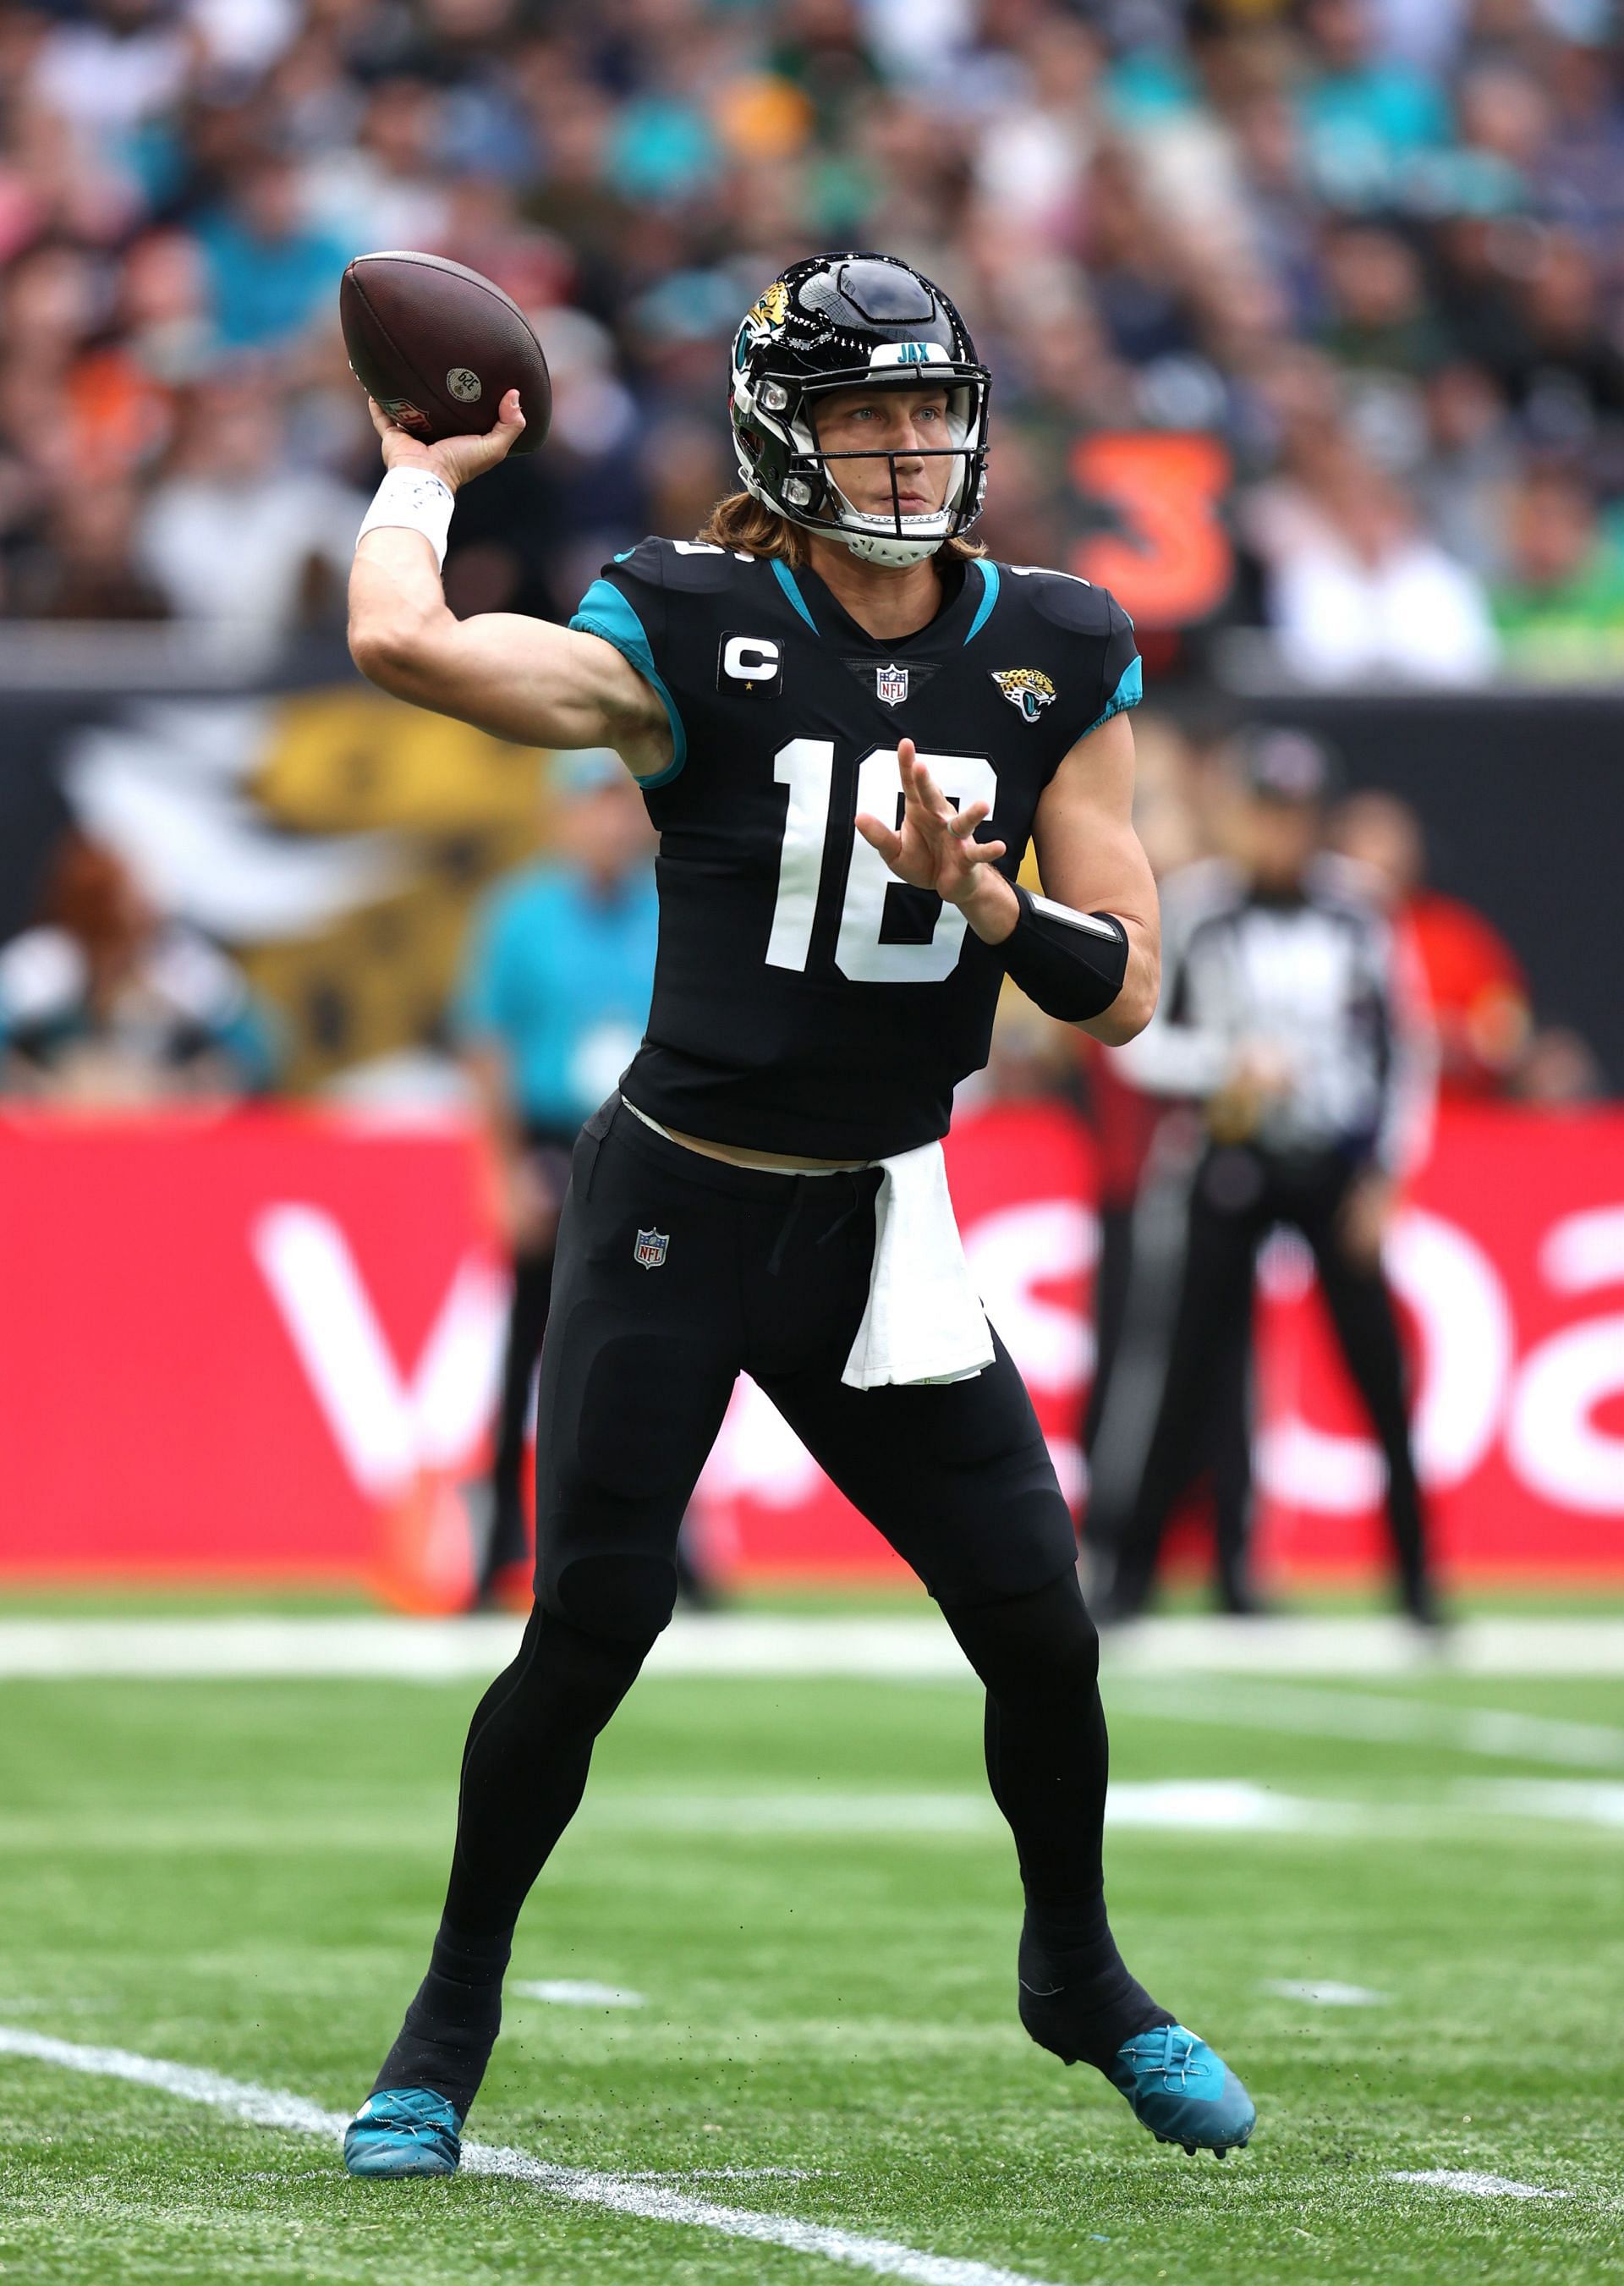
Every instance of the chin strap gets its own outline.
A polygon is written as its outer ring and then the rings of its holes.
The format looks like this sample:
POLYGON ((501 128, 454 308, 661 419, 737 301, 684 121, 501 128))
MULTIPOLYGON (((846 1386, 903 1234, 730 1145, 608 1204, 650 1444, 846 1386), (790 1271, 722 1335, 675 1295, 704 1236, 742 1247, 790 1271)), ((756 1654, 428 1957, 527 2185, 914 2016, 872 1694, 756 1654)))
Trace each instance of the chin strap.
POLYGON ((1130 950, 1126 929, 1108 913, 1082 913, 1016 886, 1021 912, 1014 929, 997 949, 1006 973, 1040 1009, 1059 1021, 1075 1024, 1100 1014, 1116 999, 1123 985, 1130 950))
POLYGON ((937 553, 944 543, 942 538, 911 540, 904 536, 868 533, 843 528, 835 535, 856 558, 903 569, 927 560, 937 553))

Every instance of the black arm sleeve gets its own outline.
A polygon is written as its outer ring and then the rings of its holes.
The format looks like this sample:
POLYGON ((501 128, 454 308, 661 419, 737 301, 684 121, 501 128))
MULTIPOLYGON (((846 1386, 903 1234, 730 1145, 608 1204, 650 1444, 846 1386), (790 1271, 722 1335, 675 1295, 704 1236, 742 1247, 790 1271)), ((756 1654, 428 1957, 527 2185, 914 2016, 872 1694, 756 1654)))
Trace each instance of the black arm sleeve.
POLYGON ((1123 924, 1107 913, 1081 913, 1016 887, 1021 913, 1011 935, 998 947, 1006 973, 1041 1010, 1060 1021, 1075 1024, 1102 1013, 1117 997, 1124 982, 1130 944, 1123 924))

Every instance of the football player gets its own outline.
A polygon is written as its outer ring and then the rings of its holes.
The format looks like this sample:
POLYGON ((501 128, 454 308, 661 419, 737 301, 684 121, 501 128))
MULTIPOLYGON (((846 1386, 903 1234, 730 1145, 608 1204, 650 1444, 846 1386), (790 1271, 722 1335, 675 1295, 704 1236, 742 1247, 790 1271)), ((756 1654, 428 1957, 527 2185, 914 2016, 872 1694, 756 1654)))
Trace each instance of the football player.
POLYGON ((940 1159, 956 1084, 983 1063, 1005 975, 1053 1015, 1121 1044, 1147 1022, 1158 987, 1156 895, 1130 818, 1139 665, 1128 618, 1107 594, 1072 576, 990 562, 966 541, 986 485, 989 376, 947 296, 897 259, 847 253, 793 264, 748 312, 731 354, 731 417, 741 483, 695 541, 648 539, 603 568, 567 629, 507 614, 453 619, 438 579, 454 491, 502 458, 524 424, 511 391, 490 435, 423 445, 375 414, 389 471, 364 524, 351 579, 351 647, 364 673, 395 695, 537 746, 613 745, 638 781, 660 838, 658 971, 645 1041, 575 1148, 540 1378, 537 1597, 516 1659, 487 1691, 470 1725, 449 1888, 429 1969, 344 2146, 353 2173, 448 2173, 499 2027, 501 1986, 520 1907, 582 1796, 593 1746, 672 1612, 677 1526, 742 1368, 766 1390, 828 1473, 920 1574, 986 1689, 987 1772, 1014 1837, 1024 1891, 1018 2007, 1029 2034, 1063 2060, 1096 2065, 1161 2139, 1221 2153, 1248 2140, 1255 2110, 1235 2075, 1130 1975, 1108 1928, 1100 1866, 1108 1756, 1094 1630, 1078 1588, 1073 1526, 1023 1383, 969 1287, 940 1159), (1047 895, 1014 886, 1030 837, 1047 895))

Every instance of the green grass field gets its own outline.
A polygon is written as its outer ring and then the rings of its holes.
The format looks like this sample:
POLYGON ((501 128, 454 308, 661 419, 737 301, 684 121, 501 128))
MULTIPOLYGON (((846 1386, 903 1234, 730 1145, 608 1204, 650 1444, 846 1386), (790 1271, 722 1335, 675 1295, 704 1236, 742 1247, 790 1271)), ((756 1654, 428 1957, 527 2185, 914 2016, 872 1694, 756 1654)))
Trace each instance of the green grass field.
MULTIPOLYGON (((671 2192, 912 2249, 865 2266, 944 2286, 988 2286, 983 2264, 1023 2282, 1570 2282, 1623 2278, 1624 1730, 1616 1684, 1454 1678, 1440 1672, 1374 1685, 1125 1677, 1108 1694, 1124 1810, 1108 1856, 1116 1927, 1136 1972, 1243 2071, 1261 2113, 1253 2148, 1221 2166, 1157 2148, 1096 2075, 1063 2069, 1024 2039, 1013 2012, 1017 1896, 1010 1845, 982 1795, 975 1692, 942 1683, 646 1678, 601 1746, 592 1791, 520 1927, 515 1980, 588 1980, 644 1996, 641 2007, 516 1998, 469 2133, 569 2167, 666 2179, 671 2192), (1431 2169, 1501 2177, 1550 2195, 1489 2196, 1393 2178, 1431 2169), (1270 1992, 1273 1982, 1367 1987, 1379 2000, 1340 2006, 1270 1992), (1466 1707, 1537 1719, 1497 1733, 1448 1720, 1466 1707)), ((476 1684, 90 1681, 0 1683, 0 2029, 202 2068, 346 2111, 362 2094, 422 1967, 443 1882, 457 1755, 476 1684)), ((608 2208, 511 2177, 388 2186, 351 2183, 328 2139, 252 2124, 170 2091, 0 2053, 0 2277, 31 2282, 403 2281, 403 2286, 814 2281, 853 2274, 823 2253, 608 2208)))

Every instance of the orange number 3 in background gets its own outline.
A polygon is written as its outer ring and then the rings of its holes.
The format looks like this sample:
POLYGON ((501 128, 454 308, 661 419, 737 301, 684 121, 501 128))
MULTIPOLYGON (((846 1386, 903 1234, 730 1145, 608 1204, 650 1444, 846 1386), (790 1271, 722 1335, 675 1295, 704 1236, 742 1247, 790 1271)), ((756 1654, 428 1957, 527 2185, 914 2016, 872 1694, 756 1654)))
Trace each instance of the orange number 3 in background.
POLYGON ((1141 433, 1095 435, 1079 440, 1071 455, 1071 478, 1079 491, 1116 508, 1122 531, 1094 533, 1077 544, 1070 568, 1096 584, 1106 587, 1145 628, 1183 628, 1209 619, 1222 606, 1232 584, 1235 558, 1220 512, 1233 476, 1229 453, 1218 439, 1202 434, 1141 433))

